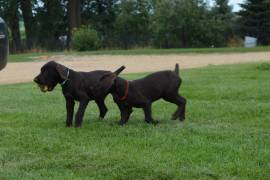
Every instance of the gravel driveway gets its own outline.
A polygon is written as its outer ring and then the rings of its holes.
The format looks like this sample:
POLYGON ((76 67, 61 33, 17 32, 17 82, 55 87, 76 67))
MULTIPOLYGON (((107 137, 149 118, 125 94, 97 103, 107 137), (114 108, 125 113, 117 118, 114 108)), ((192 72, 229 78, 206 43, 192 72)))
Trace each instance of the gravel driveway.
POLYGON ((54 60, 59 62, 75 70, 84 71, 89 71, 99 69, 110 70, 114 70, 120 66, 125 65, 127 69, 123 73, 151 72, 160 70, 173 69, 176 62, 180 64, 180 69, 196 68, 211 65, 218 65, 253 62, 264 61, 270 61, 270 52, 259 52, 251 53, 232 53, 222 54, 218 53, 212 54, 193 54, 171 55, 129 55, 131 56, 123 55, 110 55, 88 56, 68 56, 60 55, 47 57, 46 60, 42 60, 37 62, 32 62, 10 63, 7 66, 4 70, 0 71, 0 84, 9 84, 27 82, 31 82, 34 76, 38 74, 41 66, 50 60, 54 60))

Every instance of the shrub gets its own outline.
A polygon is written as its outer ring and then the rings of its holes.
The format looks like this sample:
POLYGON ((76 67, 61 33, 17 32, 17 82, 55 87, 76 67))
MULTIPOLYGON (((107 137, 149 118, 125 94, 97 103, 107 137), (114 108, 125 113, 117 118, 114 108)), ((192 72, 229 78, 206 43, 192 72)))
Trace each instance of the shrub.
POLYGON ((100 40, 97 31, 88 27, 82 27, 77 29, 76 28, 73 32, 72 37, 72 48, 78 51, 85 51, 92 50, 96 50, 100 48, 100 40))
POLYGON ((256 69, 263 71, 267 71, 270 70, 270 63, 262 63, 258 65, 257 64, 256 69))
POLYGON ((243 47, 244 46, 244 42, 241 38, 237 37, 233 37, 229 38, 229 39, 227 43, 227 46, 230 47, 243 47))

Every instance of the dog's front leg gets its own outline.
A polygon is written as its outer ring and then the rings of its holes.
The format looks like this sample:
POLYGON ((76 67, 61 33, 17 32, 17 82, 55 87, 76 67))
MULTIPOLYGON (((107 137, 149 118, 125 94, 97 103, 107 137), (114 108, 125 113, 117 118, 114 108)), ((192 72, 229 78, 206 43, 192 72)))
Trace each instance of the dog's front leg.
POLYGON ((121 114, 121 120, 119 121, 119 125, 123 125, 127 123, 132 112, 132 107, 128 106, 120 105, 117 106, 119 107, 121 114))
POLYGON ((85 110, 89 102, 89 100, 82 100, 81 102, 80 100, 79 108, 76 114, 75 119, 75 127, 80 127, 82 122, 85 110))
POLYGON ((66 124, 67 127, 71 127, 72 125, 73 115, 74 111, 74 107, 75 103, 73 99, 68 97, 65 97, 66 101, 66 109, 67 111, 66 124))
POLYGON ((151 105, 153 105, 151 103, 147 103, 143 109, 144 111, 145 117, 145 121, 148 123, 157 124, 158 122, 159 121, 154 121, 152 117, 151 105))

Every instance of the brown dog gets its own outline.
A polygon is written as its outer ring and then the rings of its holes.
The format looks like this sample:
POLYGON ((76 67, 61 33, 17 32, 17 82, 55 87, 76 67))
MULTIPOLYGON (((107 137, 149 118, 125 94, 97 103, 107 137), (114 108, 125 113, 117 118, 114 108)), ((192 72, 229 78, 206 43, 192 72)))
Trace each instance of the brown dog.
POLYGON ((78 110, 75 117, 75 126, 80 127, 82 122, 84 113, 89 101, 94 100, 97 104, 100 112, 100 116, 102 119, 106 115, 107 109, 106 105, 104 104, 104 100, 109 92, 108 90, 104 91, 94 92, 94 88, 100 83, 99 79, 106 74, 119 74, 126 68, 123 66, 121 67, 113 73, 109 71, 104 71, 100 70, 88 72, 77 72, 53 61, 51 61, 42 66, 40 74, 33 79, 39 86, 42 92, 52 91, 57 84, 61 84, 62 88, 62 91, 66 101, 66 106, 67 114, 66 123, 67 127, 73 126, 72 125, 73 116, 75 101, 79 101, 80 102, 78 110))
POLYGON ((151 112, 151 106, 153 102, 161 98, 162 98, 166 101, 176 104, 178 108, 171 118, 174 120, 178 119, 182 121, 185 119, 185 115, 186 99, 178 94, 179 89, 182 80, 179 76, 179 67, 177 63, 174 71, 162 71, 151 74, 141 79, 136 80, 132 81, 128 81, 120 77, 116 74, 109 73, 102 76, 99 83, 97 88, 102 92, 103 91, 107 92, 109 89, 113 97, 114 100, 120 109, 121 115, 120 125, 123 125, 128 122, 128 120, 132 112, 132 107, 141 108, 144 110, 145 118, 146 123, 152 123, 156 124, 158 122, 153 120, 151 112))

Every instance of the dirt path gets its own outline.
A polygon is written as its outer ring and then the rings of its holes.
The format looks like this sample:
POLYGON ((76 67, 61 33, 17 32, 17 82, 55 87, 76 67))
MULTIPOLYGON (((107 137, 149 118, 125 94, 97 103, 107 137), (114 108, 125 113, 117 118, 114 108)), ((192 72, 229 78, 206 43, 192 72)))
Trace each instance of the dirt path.
MULTIPOLYGON (((48 60, 54 60, 59 62, 75 70, 85 71, 89 71, 97 69, 112 70, 117 68, 122 65, 126 66, 124 73, 147 72, 170 69, 173 69, 175 63, 179 63, 181 69, 202 67, 210 65, 217 65, 228 64, 241 63, 263 61, 270 61, 270 52, 260 52, 256 53, 246 53, 224 54, 203 54, 169 55, 154 55, 122 56, 118 55, 86 56, 61 56, 63 55, 49 57, 48 60)), ((0 84, 10 84, 17 83, 28 82, 32 81, 33 77, 39 73, 41 66, 47 61, 42 61, 38 62, 11 63, 2 71, 0 73, 0 84)))

